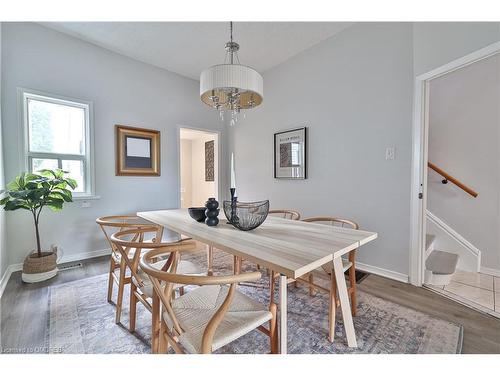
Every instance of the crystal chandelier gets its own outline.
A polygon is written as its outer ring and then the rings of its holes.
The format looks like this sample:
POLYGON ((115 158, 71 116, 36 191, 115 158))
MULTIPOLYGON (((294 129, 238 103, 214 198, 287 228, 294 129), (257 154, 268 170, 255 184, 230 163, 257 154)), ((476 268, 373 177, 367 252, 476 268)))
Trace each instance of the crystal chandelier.
POLYGON ((231 120, 230 124, 233 125, 237 122, 241 110, 251 109, 261 104, 263 100, 263 78, 257 71, 249 67, 240 64, 238 56, 239 44, 233 41, 233 23, 230 21, 230 41, 225 44, 226 56, 223 64, 213 66, 203 71, 200 77, 200 96, 202 101, 209 106, 219 111, 221 120, 224 120, 224 112, 230 111, 231 120))

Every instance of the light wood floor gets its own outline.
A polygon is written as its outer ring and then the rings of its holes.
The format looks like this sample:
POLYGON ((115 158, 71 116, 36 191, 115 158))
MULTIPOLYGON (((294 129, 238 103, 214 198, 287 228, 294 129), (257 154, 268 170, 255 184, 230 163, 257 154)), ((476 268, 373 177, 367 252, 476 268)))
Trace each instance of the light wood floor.
MULTIPOLYGON (((101 257, 83 262, 83 267, 60 272, 56 278, 39 284, 22 284, 20 271, 13 274, 0 301, 0 348, 5 352, 11 351, 20 352, 26 348, 46 348, 45 338, 49 313, 48 306, 48 286, 85 278, 100 274, 106 273, 108 269, 108 257, 101 257)), ((500 353, 500 320, 475 311, 423 288, 419 288, 370 274, 359 286, 359 289, 385 299, 423 312, 433 316, 460 324, 464 327, 463 353, 500 353)))

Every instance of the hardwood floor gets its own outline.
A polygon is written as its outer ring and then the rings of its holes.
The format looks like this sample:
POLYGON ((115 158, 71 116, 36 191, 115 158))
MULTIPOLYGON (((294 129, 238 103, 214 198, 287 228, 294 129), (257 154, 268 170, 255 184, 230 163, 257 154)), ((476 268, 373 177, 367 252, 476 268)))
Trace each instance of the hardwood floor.
POLYGON ((48 295, 48 286, 55 285, 106 273, 109 268, 109 257, 100 257, 80 262, 84 265, 81 267, 62 271, 53 279, 34 284, 23 283, 21 279, 21 272, 13 273, 0 300, 0 353, 31 353, 43 352, 48 349, 45 341, 49 318, 48 295))
MULTIPOLYGON (((43 352, 46 348, 45 338, 48 321, 48 286, 60 284, 71 281, 106 273, 108 269, 108 257, 101 257, 82 262, 83 267, 62 271, 55 279, 36 284, 22 284, 20 271, 13 274, 0 301, 0 351, 5 352, 43 352)), ((500 353, 500 320, 482 313, 475 311, 423 288, 419 288, 374 275, 370 275, 357 287, 361 290, 410 308, 447 320, 463 325, 464 330, 463 353, 500 353)))
POLYGON ((363 291, 410 308, 421 311, 430 315, 462 325, 464 329, 463 348, 462 353, 500 353, 500 319, 476 311, 426 289, 413 286, 374 275, 371 275, 361 283, 358 288, 363 291))

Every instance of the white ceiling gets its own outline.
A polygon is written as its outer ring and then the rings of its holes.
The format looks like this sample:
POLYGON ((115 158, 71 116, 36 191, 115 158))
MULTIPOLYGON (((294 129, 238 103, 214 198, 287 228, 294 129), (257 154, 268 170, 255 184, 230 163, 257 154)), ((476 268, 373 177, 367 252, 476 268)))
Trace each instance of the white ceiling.
MULTIPOLYGON (((224 45, 229 39, 229 22, 75 22, 50 22, 43 25, 57 30, 143 62, 157 66, 197 80, 202 70, 212 65, 223 63, 225 55, 224 45)), ((251 66, 261 73, 283 62, 297 54, 349 27, 353 23, 341 22, 239 22, 234 24, 233 30, 234 40, 240 44, 239 60, 242 64, 251 66)))

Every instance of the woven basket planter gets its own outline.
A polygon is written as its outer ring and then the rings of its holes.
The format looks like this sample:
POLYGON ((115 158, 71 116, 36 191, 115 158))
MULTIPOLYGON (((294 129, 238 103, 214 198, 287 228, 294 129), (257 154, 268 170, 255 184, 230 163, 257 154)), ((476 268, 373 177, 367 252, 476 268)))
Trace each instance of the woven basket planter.
POLYGON ((33 252, 25 258, 23 265, 22 277, 24 282, 36 282, 45 280, 51 278, 57 274, 57 247, 52 247, 50 251, 46 252, 42 252, 42 257, 38 257, 38 255, 36 251, 33 252))

